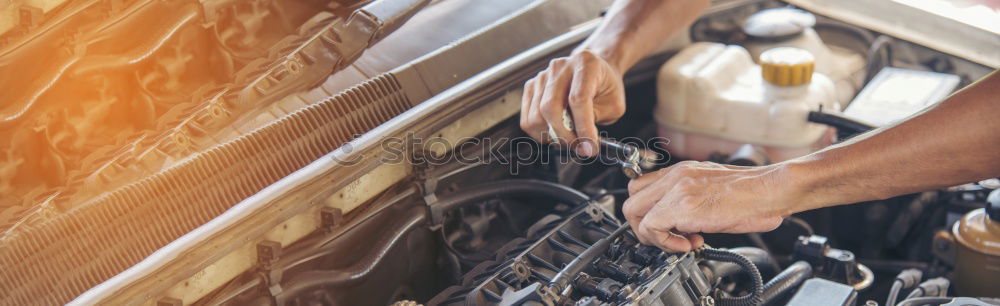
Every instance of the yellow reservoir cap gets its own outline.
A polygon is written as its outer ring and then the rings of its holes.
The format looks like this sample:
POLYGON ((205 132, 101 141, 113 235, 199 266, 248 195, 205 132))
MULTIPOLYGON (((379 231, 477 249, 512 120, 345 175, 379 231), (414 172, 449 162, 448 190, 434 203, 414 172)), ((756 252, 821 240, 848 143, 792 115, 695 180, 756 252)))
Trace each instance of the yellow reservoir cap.
POLYGON ((815 64, 815 57, 808 51, 803 49, 790 47, 778 47, 780 48, 769 49, 761 54, 759 60, 763 79, 769 83, 778 86, 798 86, 810 83, 815 64))

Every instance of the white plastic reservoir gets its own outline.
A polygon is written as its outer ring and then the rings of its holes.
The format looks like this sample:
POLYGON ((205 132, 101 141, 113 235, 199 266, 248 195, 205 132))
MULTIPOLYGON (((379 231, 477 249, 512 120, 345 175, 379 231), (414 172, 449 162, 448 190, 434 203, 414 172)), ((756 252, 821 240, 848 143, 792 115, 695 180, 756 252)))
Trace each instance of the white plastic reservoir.
POLYGON ((807 154, 833 143, 833 128, 807 121, 808 112, 813 110, 840 111, 841 107, 836 98, 834 86, 829 78, 814 71, 815 59, 809 52, 802 49, 785 47, 768 50, 761 54, 760 65, 755 64, 747 50, 741 47, 701 42, 687 47, 661 67, 658 77, 658 103, 654 116, 659 126, 659 134, 669 140, 666 150, 676 157, 706 161, 712 153, 731 154, 743 145, 750 144, 760 148, 773 163, 807 154))

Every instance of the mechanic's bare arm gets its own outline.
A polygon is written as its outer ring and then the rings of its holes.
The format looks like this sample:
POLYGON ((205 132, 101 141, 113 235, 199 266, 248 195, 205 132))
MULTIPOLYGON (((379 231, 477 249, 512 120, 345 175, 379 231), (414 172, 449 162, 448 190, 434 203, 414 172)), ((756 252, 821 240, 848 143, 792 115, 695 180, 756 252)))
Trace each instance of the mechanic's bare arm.
POLYGON ((633 180, 629 187, 631 196, 625 203, 624 214, 642 242, 671 250, 684 251, 701 245, 701 237, 677 233, 721 232, 728 233, 767 231, 776 228, 784 217, 797 212, 824 207, 892 197, 898 195, 950 186, 1000 176, 1000 72, 994 72, 978 82, 951 96, 941 103, 894 126, 886 127, 804 157, 763 167, 744 167, 726 166, 705 162, 684 162, 633 180))
POLYGON ((623 73, 642 58, 666 42, 668 38, 695 20, 700 13, 708 4, 709 0, 620 0, 615 2, 600 26, 586 41, 569 56, 553 60, 547 68, 525 84, 522 102, 520 125, 529 135, 541 141, 546 141, 550 122, 560 141, 574 146, 577 153, 584 156, 593 156, 598 152, 596 124, 610 124, 622 116, 625 110, 624 91, 622 81, 623 73), (567 105, 571 111, 576 131, 570 131, 564 128, 562 117, 567 105))
POLYGON ((801 203, 789 207, 785 214, 846 203, 887 198, 898 195, 956 185, 1000 176, 1000 71, 996 71, 955 94, 936 106, 904 122, 835 146, 789 164, 792 173, 804 179, 799 185, 801 203), (823 185, 824 181, 837 182, 823 185))

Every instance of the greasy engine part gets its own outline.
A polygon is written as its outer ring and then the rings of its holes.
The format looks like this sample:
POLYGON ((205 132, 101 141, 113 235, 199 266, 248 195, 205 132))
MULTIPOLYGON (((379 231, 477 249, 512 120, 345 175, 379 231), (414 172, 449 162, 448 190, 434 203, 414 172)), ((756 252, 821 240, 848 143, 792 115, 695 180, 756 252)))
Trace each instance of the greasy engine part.
POLYGON ((858 291, 868 288, 874 282, 874 275, 870 269, 856 261, 855 256, 851 251, 833 248, 828 244, 828 238, 816 235, 810 236, 801 236, 795 246, 793 257, 799 260, 805 261, 818 268, 815 272, 818 277, 850 285, 858 291))
POLYGON ((752 261, 736 253, 714 249, 702 249, 685 253, 666 253, 655 247, 641 245, 631 232, 629 225, 620 223, 612 216, 597 206, 589 204, 578 208, 576 212, 562 219, 551 221, 544 219, 531 228, 538 228, 528 237, 515 239, 498 251, 495 260, 486 261, 476 266, 463 277, 461 285, 447 288, 428 303, 432 305, 516 305, 527 304, 548 305, 567 304, 588 305, 622 304, 657 305, 712 305, 717 302, 721 305, 755 305, 760 303, 764 287, 756 267, 752 261), (751 277, 752 286, 747 295, 736 297, 714 295, 712 283, 697 264, 704 260, 722 261, 734 263, 751 277))
POLYGON ((628 226, 619 224, 614 218, 596 206, 586 205, 565 219, 553 221, 536 231, 534 236, 527 239, 516 239, 499 251, 496 260, 482 263, 465 275, 462 285, 448 288, 428 303, 434 305, 481 305, 538 303, 544 305, 559 303, 640 303, 646 301, 662 301, 669 305, 699 305, 701 298, 710 298, 711 285, 696 264, 695 253, 667 254, 654 247, 639 246, 637 240, 627 232, 628 226))

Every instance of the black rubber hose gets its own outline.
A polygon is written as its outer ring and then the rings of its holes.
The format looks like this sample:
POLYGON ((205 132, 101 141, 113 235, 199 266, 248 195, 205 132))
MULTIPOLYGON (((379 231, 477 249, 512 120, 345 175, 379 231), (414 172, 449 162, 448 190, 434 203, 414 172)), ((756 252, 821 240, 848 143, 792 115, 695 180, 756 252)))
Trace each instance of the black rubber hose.
MULTIPOLYGON (((827 18, 817 18, 817 21, 813 28, 819 32, 829 30, 836 31, 856 38, 858 43, 858 48, 849 48, 858 53, 868 55, 877 38, 868 30, 849 24, 827 18)), ((865 74, 863 80, 870 80, 874 75, 869 68, 875 63, 867 62, 864 70, 865 74)), ((860 85, 868 84, 866 81, 860 85)))
MULTIPOLYGON (((753 247, 739 247, 728 249, 728 251, 742 255, 751 261, 759 270, 763 267, 768 267, 770 273, 777 273, 780 269, 775 260, 771 257, 769 253, 759 248, 753 247)), ((735 263, 715 261, 706 261, 701 264, 708 268, 711 273, 710 277, 715 278, 723 278, 734 274, 740 271, 741 267, 735 263)))
POLYGON ((890 37, 883 35, 879 35, 872 43, 866 55, 866 77, 863 84, 868 84, 882 68, 892 66, 893 58, 893 41, 890 37), (885 51, 885 56, 883 57, 880 51, 884 49, 885 51), (877 60, 881 65, 876 67, 874 64, 877 60))
POLYGON ((706 248, 701 251, 702 256, 706 259, 719 261, 732 262, 740 266, 742 270, 750 275, 752 282, 752 286, 749 294, 736 297, 720 296, 716 299, 719 306, 755 306, 761 304, 761 296, 763 292, 763 280, 756 266, 748 259, 744 256, 725 250, 706 248))
POLYGON ((794 224, 802 228, 802 230, 806 232, 806 236, 812 236, 814 233, 814 231, 810 224, 804 220, 800 218, 792 216, 788 216, 783 220, 783 224, 794 224))
POLYGON ((874 126, 837 114, 818 111, 809 111, 807 118, 808 121, 827 125, 837 128, 839 132, 845 132, 849 134, 860 134, 871 130, 875 128, 874 126))
POLYGON ((511 179, 491 182, 470 187, 456 193, 445 196, 430 206, 435 219, 439 221, 442 215, 466 205, 478 203, 491 198, 505 196, 536 196, 547 197, 570 204, 580 204, 590 199, 586 194, 561 184, 535 179, 511 179))
POLYGON ((797 261, 777 275, 763 286, 763 292, 761 298, 763 304, 768 304, 779 300, 799 286, 813 275, 812 266, 808 263, 804 261, 797 261))
MULTIPOLYGON (((833 30, 841 32, 848 35, 854 36, 865 46, 871 46, 875 39, 875 36, 869 31, 850 24, 827 18, 818 18, 814 28, 818 30, 833 30)), ((857 51, 864 51, 862 50, 854 50, 857 51)))

